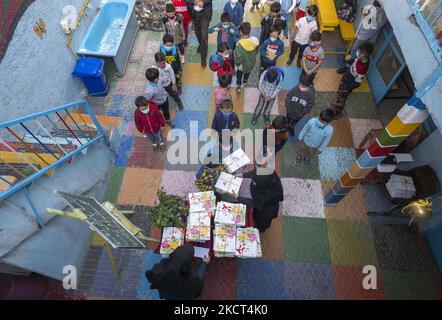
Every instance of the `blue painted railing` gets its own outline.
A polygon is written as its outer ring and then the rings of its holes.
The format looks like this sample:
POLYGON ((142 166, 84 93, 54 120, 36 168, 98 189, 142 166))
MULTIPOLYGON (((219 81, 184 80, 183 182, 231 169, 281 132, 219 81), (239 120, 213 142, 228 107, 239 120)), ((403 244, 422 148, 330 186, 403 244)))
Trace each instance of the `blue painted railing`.
POLYGON ((408 0, 410 6, 418 24, 423 32, 431 48, 439 62, 442 62, 442 49, 440 45, 442 41, 442 0, 408 0))
POLYGON ((16 178, 12 182, 0 176, 0 180, 8 187, 0 192, 0 202, 19 191, 23 191, 41 228, 44 223, 35 208, 26 187, 41 177, 81 152, 85 152, 88 147, 103 139, 108 143, 104 130, 100 124, 92 109, 86 100, 81 100, 76 102, 61 106, 45 111, 6 122, 0 124, 0 140, 1 154, 13 155, 21 160, 21 165, 26 165, 28 170, 32 170, 33 174, 26 174, 14 164, 0 158, 0 165, 4 166, 3 171, 7 171, 8 175, 16 178), (35 163, 37 158, 40 165, 35 163))

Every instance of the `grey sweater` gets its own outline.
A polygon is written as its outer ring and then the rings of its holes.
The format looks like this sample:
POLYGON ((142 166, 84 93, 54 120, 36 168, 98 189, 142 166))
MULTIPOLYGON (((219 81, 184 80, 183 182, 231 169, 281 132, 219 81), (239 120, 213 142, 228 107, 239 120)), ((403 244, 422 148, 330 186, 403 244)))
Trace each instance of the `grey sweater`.
POLYGON ((165 103, 168 97, 168 95, 164 88, 161 84, 159 84, 148 82, 145 89, 145 98, 149 101, 150 101, 158 105, 161 105, 165 103))
POLYGON ((305 92, 300 90, 299 85, 297 85, 291 90, 290 90, 286 97, 285 102, 286 111, 287 115, 293 120, 299 120, 305 115, 310 112, 314 105, 315 95, 315 89, 311 86, 310 90, 305 92))

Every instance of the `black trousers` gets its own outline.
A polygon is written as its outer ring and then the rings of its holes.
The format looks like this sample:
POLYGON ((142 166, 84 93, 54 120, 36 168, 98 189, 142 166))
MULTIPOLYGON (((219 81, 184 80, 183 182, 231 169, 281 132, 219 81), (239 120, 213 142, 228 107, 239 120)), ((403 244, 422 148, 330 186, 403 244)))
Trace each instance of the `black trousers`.
POLYGON ((200 48, 201 59, 204 60, 207 58, 208 46, 208 30, 210 21, 205 14, 204 10, 199 12, 195 12, 193 19, 193 23, 195 27, 195 32, 200 48))
POLYGON ((182 104, 180 97, 178 95, 177 91, 174 91, 173 89, 173 85, 171 81, 169 85, 165 87, 166 92, 171 96, 178 105, 182 104))
POLYGON ((243 73, 243 71, 241 70, 237 70, 236 77, 237 80, 236 81, 237 87, 239 87, 243 84, 242 83, 246 84, 250 75, 250 73, 243 73))
POLYGON ((307 48, 308 44, 304 45, 302 45, 296 42, 297 41, 292 41, 291 46, 291 50, 290 54, 289 59, 293 60, 294 59, 296 54, 298 53, 297 63, 299 64, 301 63, 301 59, 303 55, 305 48, 307 48), (298 52, 299 50, 299 54, 298 52))
POLYGON ((262 60, 261 59, 261 64, 260 75, 266 70, 271 67, 276 65, 276 61, 272 63, 267 63, 262 60))
POLYGON ((158 109, 162 110, 164 117, 166 121, 166 122, 170 122, 171 118, 170 120, 169 104, 168 97, 165 102, 163 104, 159 105, 158 104, 158 109))
POLYGON ((313 82, 316 77, 317 73, 312 73, 312 74, 307 76, 307 75, 305 71, 303 70, 305 69, 302 69, 300 77, 306 76, 308 77, 311 82, 313 82))

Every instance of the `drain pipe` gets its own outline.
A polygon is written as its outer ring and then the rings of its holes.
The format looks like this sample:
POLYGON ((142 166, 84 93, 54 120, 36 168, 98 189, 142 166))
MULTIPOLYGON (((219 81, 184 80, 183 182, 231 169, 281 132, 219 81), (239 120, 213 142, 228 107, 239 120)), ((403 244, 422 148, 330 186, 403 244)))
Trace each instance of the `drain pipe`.
POLYGON ((78 56, 77 55, 71 47, 70 44, 71 41, 74 33, 77 28, 79 25, 82 17, 85 13, 85 11, 87 8, 89 4, 90 0, 85 0, 85 2, 84 2, 81 10, 78 17, 77 18, 74 28, 71 31, 66 41, 66 45, 69 49, 76 60, 78 59, 78 56))

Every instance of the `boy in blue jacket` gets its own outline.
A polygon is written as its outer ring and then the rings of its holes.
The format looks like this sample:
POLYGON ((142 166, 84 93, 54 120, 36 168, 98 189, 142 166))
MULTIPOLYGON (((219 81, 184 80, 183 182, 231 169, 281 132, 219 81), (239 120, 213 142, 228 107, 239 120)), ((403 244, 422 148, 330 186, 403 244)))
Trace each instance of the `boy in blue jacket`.
POLYGON ((304 165, 309 165, 311 156, 320 153, 328 146, 333 134, 333 128, 331 124, 335 117, 334 111, 330 109, 325 109, 320 113, 319 117, 310 119, 301 130, 298 137, 299 143, 298 153, 295 161, 295 165, 299 165, 303 159, 304 161, 304 165))
POLYGON ((277 26, 272 26, 270 36, 270 38, 264 41, 260 47, 261 65, 261 73, 268 69, 268 68, 276 65, 278 59, 284 52, 284 42, 278 38, 282 30, 277 26))
POLYGON ((224 12, 229 14, 231 22, 236 26, 239 27, 239 25, 243 22, 244 10, 243 6, 239 3, 238 4, 238 0, 231 0, 225 4, 223 11, 224 12))
POLYGON ((231 100, 226 100, 222 102, 220 110, 217 110, 213 119, 212 125, 212 129, 217 131, 220 136, 222 135, 222 130, 226 129, 230 131, 234 129, 240 129, 240 122, 235 112, 233 112, 233 104, 231 100))
POLYGON ((230 49, 234 50, 236 42, 240 37, 240 34, 237 27, 231 22, 229 13, 224 12, 221 16, 221 22, 216 25, 209 28, 208 33, 210 34, 214 32, 218 32, 217 41, 218 46, 223 42, 227 42, 230 48, 230 49))

